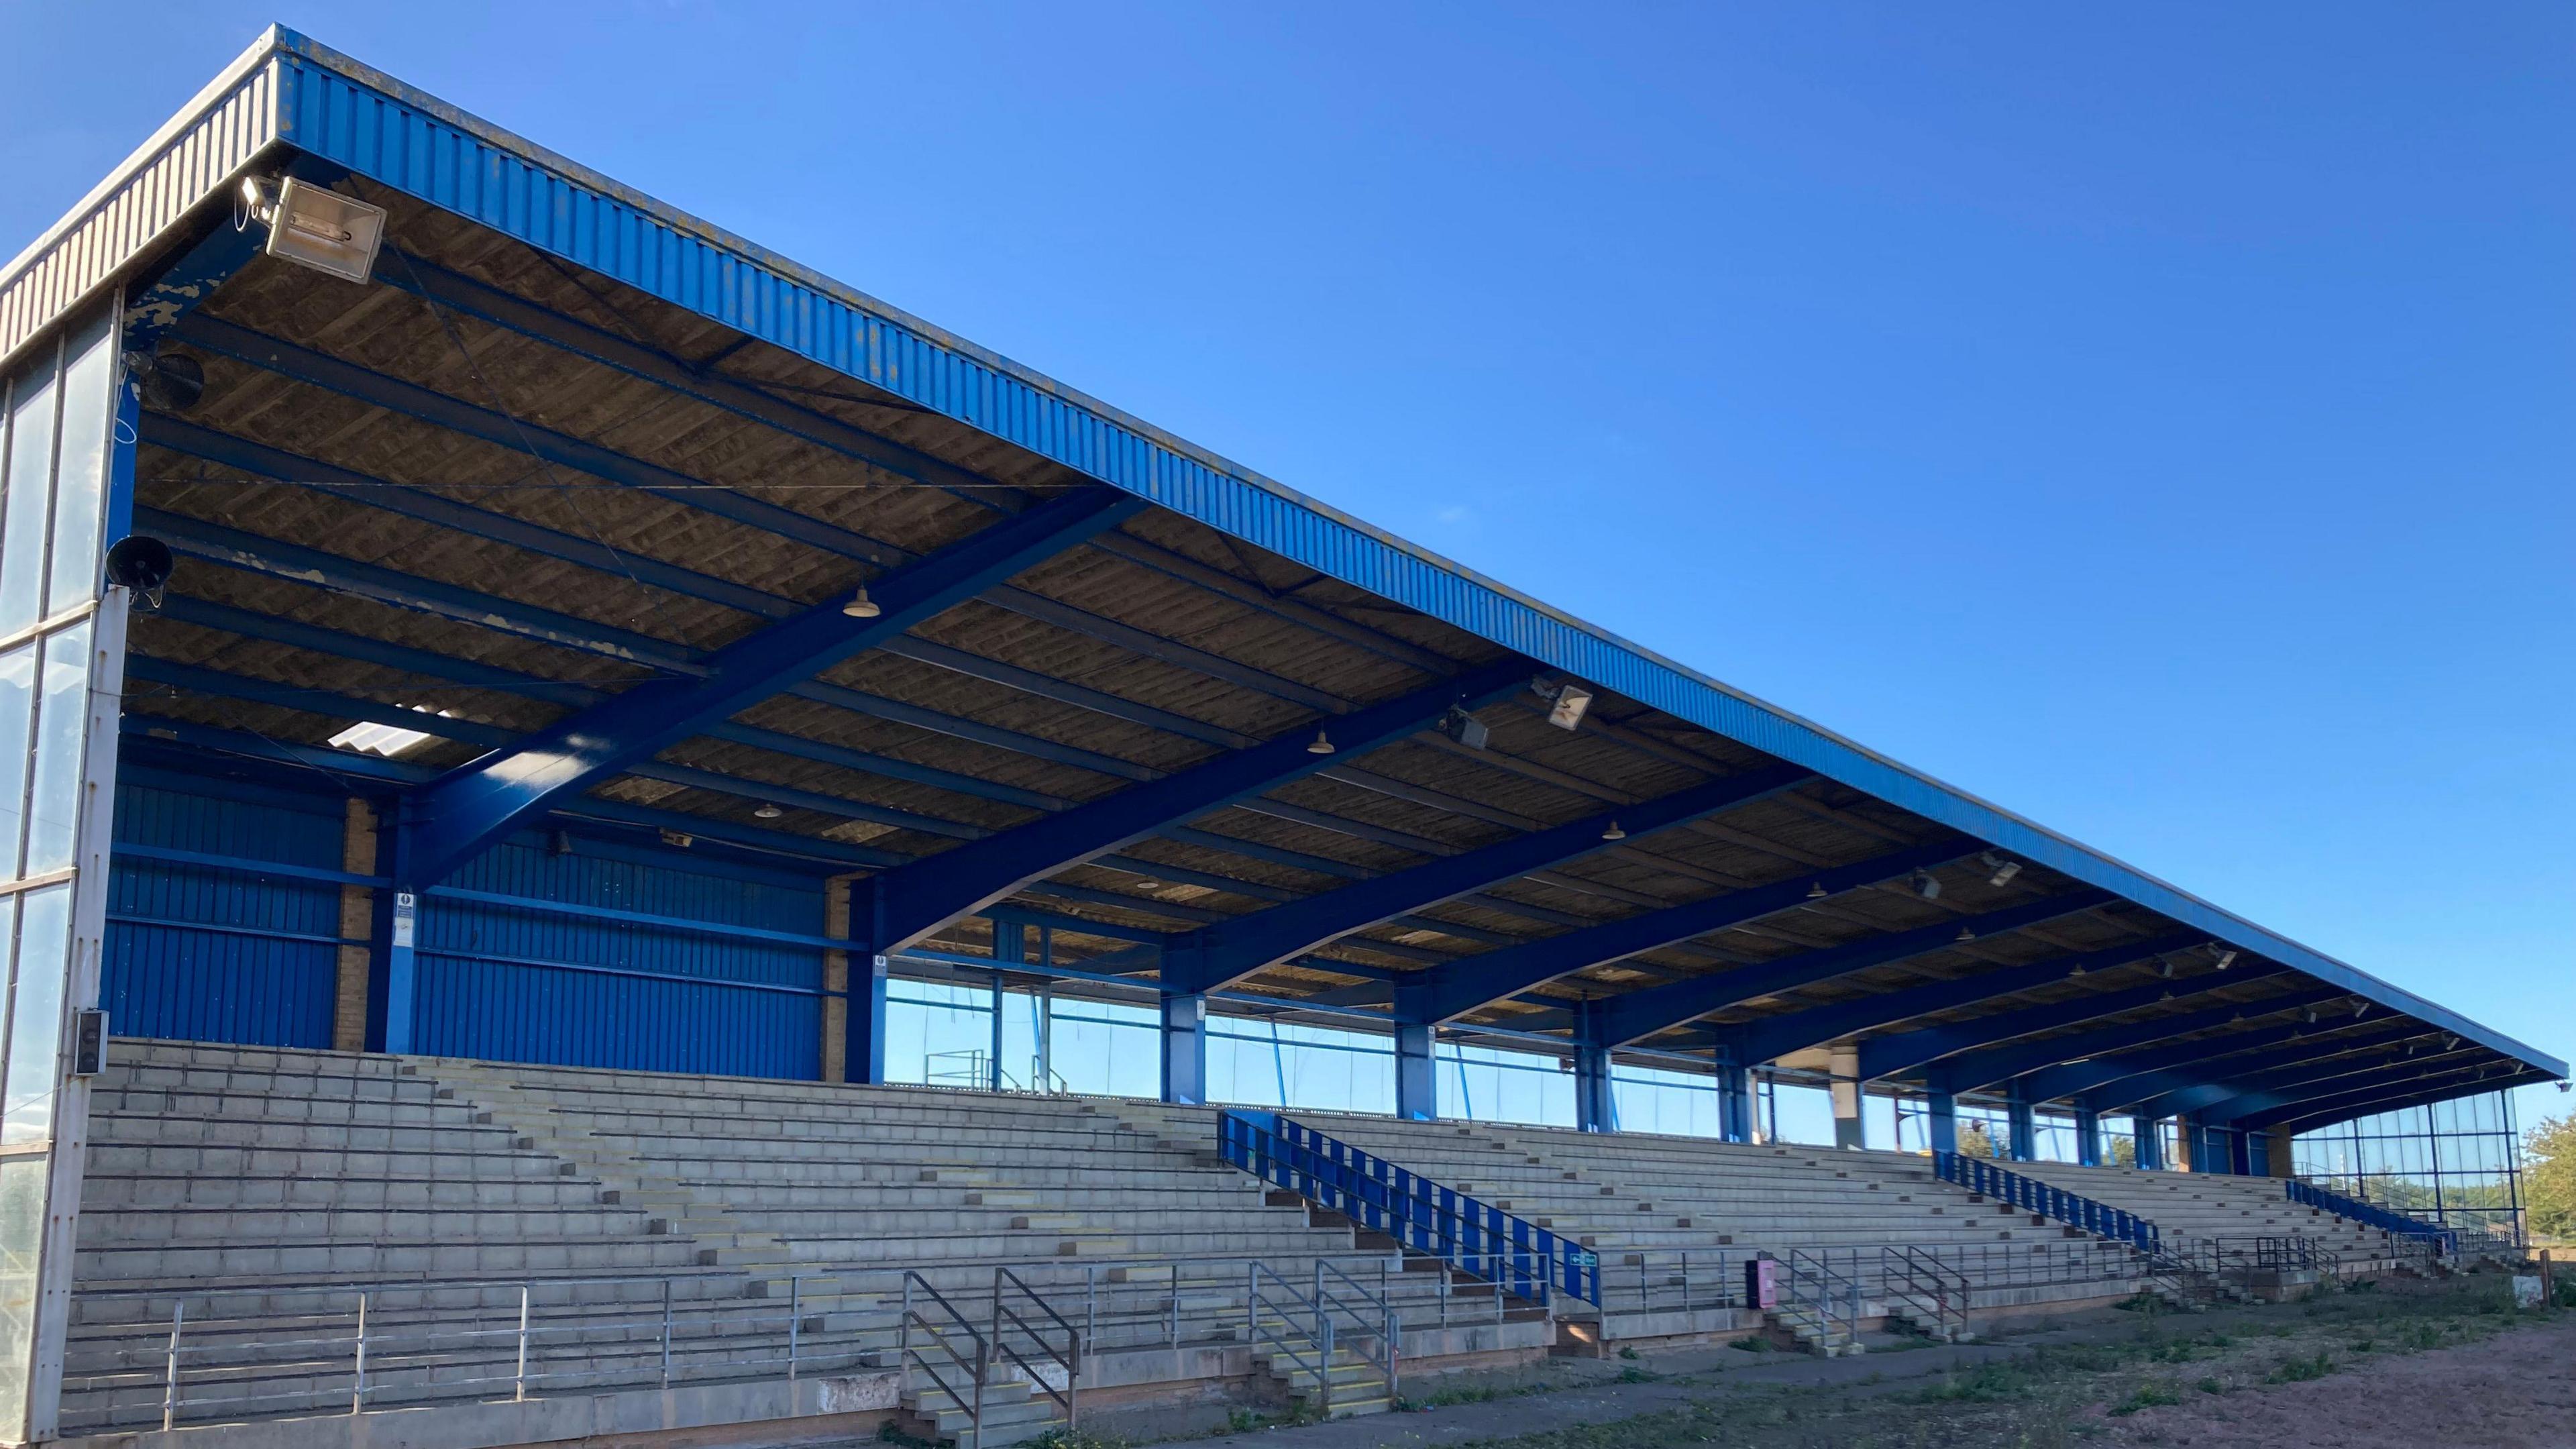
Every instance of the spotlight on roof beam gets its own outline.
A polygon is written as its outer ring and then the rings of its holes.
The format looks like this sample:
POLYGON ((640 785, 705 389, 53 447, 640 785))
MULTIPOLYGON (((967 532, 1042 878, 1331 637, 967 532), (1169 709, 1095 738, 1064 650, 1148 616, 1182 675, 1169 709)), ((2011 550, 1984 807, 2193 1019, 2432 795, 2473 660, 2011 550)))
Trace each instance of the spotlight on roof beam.
POLYGON ((1436 726, 1439 732, 1467 748, 1481 750, 1487 747, 1490 733, 1489 728, 1473 714, 1462 707, 1455 707, 1436 726))
POLYGON ((2007 884, 2024 869, 2022 863, 1993 852, 1983 852, 1979 861, 1990 869, 1989 886, 2001 888, 2007 884))
POLYGON ((1331 743, 1325 730, 1320 725, 1315 737, 1306 748, 1309 754, 1321 756, 1335 753, 1335 746, 1331 743))
POLYGON ((1610 822, 1600 838, 1605 841, 1615 842, 1626 839, 1628 835, 1615 819, 1610 822))
POLYGON ((2239 953, 2234 949, 2220 949, 2215 961, 2215 969, 2222 971, 2228 970, 2239 953))
POLYGON ((688 848, 694 844, 694 836, 688 833, 666 828, 662 828, 657 832, 662 843, 678 848, 688 848))
POLYGON ((2170 959, 2159 958, 2159 977, 2170 980, 2174 974, 2174 967, 2170 959))
POLYGON ((881 607, 870 598, 864 582, 857 586, 852 597, 841 609, 845 616, 862 619, 878 618, 882 612, 881 607))
POLYGON ((1549 723, 1563 730, 1573 731, 1578 729, 1593 699, 1592 691, 1571 682, 1551 684, 1541 681, 1533 681, 1533 691, 1552 701, 1553 706, 1548 716, 1549 723))
POLYGON ((1927 901, 1938 899, 1941 893, 1941 883, 1927 871, 1919 869, 1912 873, 1909 884, 1912 890, 1921 898, 1927 901))
POLYGON ((255 177, 241 183, 246 214, 270 226, 266 254, 351 282, 367 283, 383 236, 387 213, 383 208, 289 176, 280 185, 255 177))

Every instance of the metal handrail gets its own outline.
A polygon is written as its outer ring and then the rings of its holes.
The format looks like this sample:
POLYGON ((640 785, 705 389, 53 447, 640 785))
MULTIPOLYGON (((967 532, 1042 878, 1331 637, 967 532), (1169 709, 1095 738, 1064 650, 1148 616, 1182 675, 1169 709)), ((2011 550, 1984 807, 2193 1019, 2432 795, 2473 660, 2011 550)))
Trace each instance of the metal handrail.
POLYGON ((1320 1258, 1315 1262, 1315 1301, 1320 1312, 1342 1311, 1352 1313, 1363 1343, 1375 1342, 1379 1350, 1372 1356, 1365 1347, 1359 1351, 1382 1372, 1390 1402, 1397 1396, 1400 1334, 1396 1311, 1389 1296, 1382 1289, 1374 1294, 1338 1266, 1320 1258), (1327 1279, 1338 1279, 1344 1288, 1337 1291, 1327 1279), (1351 1299, 1357 1299, 1358 1308, 1349 1307, 1351 1299))
POLYGON ((1937 1151, 1932 1155, 1935 1174, 1940 1180, 2116 1241, 2127 1243, 2144 1253, 2156 1253, 2161 1231, 2147 1218, 2001 1167, 1985 1159, 1967 1157, 1955 1152, 1937 1151))
POLYGON ((970 1429, 980 1432, 984 1389, 991 1363, 990 1344, 949 1300, 915 1271, 907 1270, 904 1275, 897 1364, 907 1377, 916 1363, 949 1400, 967 1413, 970 1429), (912 1329, 919 1325, 956 1370, 968 1376, 972 1395, 963 1394, 944 1377, 928 1353, 913 1348, 912 1329), (927 1317, 915 1306, 914 1293, 916 1287, 949 1316, 947 1325, 927 1317), (950 1326, 974 1345, 971 1357, 960 1353, 949 1340, 950 1326))
POLYGON ((1078 1394, 1082 1340, 1080 1331, 1007 1267, 995 1266, 993 1279, 991 1339, 994 1353, 1015 1364, 1063 1409, 1068 1430, 1078 1429, 1078 1394), (1005 1301, 1005 1288, 1015 1289, 1063 1333, 1066 1347, 1060 1352, 1005 1301), (1036 1345, 1042 1356, 1061 1368, 1065 1382, 1062 1391, 1046 1381, 1046 1375, 1015 1348, 1004 1331, 1005 1320, 1036 1345))
MULTIPOLYGON (((1286 1357, 1294 1367, 1311 1373, 1316 1379, 1320 1417, 1330 1418, 1332 1397, 1331 1362, 1335 1352, 1333 1322, 1315 1301, 1306 1297, 1267 1266, 1256 1261, 1248 1265, 1246 1306, 1247 1344, 1256 1345, 1267 1341, 1277 1353, 1286 1357), (1267 1277, 1291 1304, 1306 1309, 1312 1326, 1307 1339, 1314 1356, 1311 1365, 1288 1334, 1273 1331, 1264 1320, 1264 1309, 1271 1306, 1263 1291, 1262 1280, 1267 1277)), ((1293 1329, 1295 1321, 1284 1312, 1280 1314, 1281 1322, 1293 1329)))
POLYGON ((2441 1257, 2457 1257, 2459 1246, 2458 1232, 2293 1177, 2284 1180, 2285 1194, 2291 1202, 2325 1211, 2386 1231, 2394 1236, 2415 1238, 2436 1244, 2441 1257))
POLYGON ((1858 1341, 1862 1286, 1857 1274, 1835 1270, 1827 1253, 1793 1248, 1783 1262, 1783 1286, 1791 1304, 1805 1308, 1816 1317, 1818 1330, 1830 1348, 1838 1308, 1847 1341, 1858 1341))
POLYGON ((1965 1273, 1940 1262, 1938 1258, 1913 1245, 1890 1245, 1880 1251, 1882 1294, 1918 1310, 1927 1310, 1934 1333, 1953 1337, 1965 1330, 1967 1299, 1972 1287, 1965 1273))
POLYGON ((1550 1307, 1556 1293, 1599 1307, 1600 1295, 1598 1256, 1563 1237, 1276 1113, 1229 1109, 1218 1114, 1219 1154, 1231 1165, 1327 1208, 1476 1277, 1509 1284, 1515 1296, 1550 1307))

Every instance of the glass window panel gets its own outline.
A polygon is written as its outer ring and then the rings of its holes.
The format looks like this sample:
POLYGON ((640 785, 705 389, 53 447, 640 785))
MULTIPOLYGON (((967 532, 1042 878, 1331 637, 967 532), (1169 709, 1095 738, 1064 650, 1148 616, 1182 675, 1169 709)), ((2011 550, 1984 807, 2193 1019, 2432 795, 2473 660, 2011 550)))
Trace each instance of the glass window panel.
POLYGON ((32 737, 38 646, 32 642, 0 655, 0 879, 14 879, 22 873, 19 868, 26 775, 32 737))
POLYGON ((57 390, 50 375, 40 375, 31 382, 22 379, 12 406, 5 499, 0 501, 0 635, 15 634, 32 626, 38 617, 45 567, 45 537, 49 501, 57 390))
POLYGON ((44 644, 40 707, 29 806, 25 874, 35 875, 73 865, 82 788, 82 744, 86 719, 90 626, 86 621, 49 635, 44 644))
POLYGON ((50 1136, 53 1095, 62 1075, 58 1058, 69 937, 72 885, 68 882, 23 894, 16 975, 11 989, 9 1050, 4 1086, 0 1086, 0 1145, 44 1140, 50 1136))
POLYGON ((44 611, 50 616, 94 598, 101 577, 98 554, 102 491, 106 468, 112 403, 114 353, 105 314, 68 344, 72 359, 65 371, 51 558, 51 579, 44 611))
POLYGON ((47 1159, 41 1154, 0 1160, 0 1432, 14 1437, 25 1416, 38 1279, 36 1269, 45 1215, 47 1159))

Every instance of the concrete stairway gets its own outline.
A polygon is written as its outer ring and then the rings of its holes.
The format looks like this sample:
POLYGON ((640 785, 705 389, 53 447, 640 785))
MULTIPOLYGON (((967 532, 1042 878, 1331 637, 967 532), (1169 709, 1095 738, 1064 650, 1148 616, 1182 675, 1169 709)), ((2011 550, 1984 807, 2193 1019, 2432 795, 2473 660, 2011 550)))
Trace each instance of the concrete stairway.
POLYGON ((2386 1232, 2322 1210, 2289 1201, 2281 1179, 2034 1162, 2003 1164, 2011 1170, 2142 1216, 2155 1223, 2167 1242, 2216 1238, 2308 1237, 2333 1250, 2348 1263, 2381 1264, 2393 1261, 2386 1232))

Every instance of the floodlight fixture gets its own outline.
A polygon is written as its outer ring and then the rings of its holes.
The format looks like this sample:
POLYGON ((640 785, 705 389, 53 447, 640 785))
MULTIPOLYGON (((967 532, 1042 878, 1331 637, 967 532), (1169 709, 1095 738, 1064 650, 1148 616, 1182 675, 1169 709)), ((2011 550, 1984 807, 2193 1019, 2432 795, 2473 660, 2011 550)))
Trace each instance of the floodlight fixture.
POLYGON ((1990 869, 1989 886, 2000 888, 2010 883, 2024 868, 2021 862, 1991 851, 1980 854, 1980 862, 1990 869))
POLYGON ((367 283, 383 237, 387 216, 384 208, 290 176, 272 190, 270 182, 253 176, 241 183, 246 216, 270 226, 266 254, 351 282, 367 283))
POLYGON ((1910 879, 1910 887, 1919 897, 1927 901, 1937 900, 1942 892, 1940 882, 1928 870, 1916 869, 1910 879))
POLYGON ((1490 730, 1480 719, 1463 707, 1453 707, 1441 720, 1436 727, 1440 733, 1470 749, 1484 750, 1489 742, 1490 730))
POLYGON ((2231 948, 2222 948, 2218 953, 2215 962, 2215 969, 2222 971, 2227 970, 2238 956, 2239 952, 2231 948))
POLYGON ((659 839, 665 844, 677 848, 688 848, 694 844, 694 835, 665 827, 658 830, 659 839))
POLYGON ((1593 699, 1592 691, 1572 682, 1549 683, 1544 681, 1533 681, 1533 691, 1553 702, 1548 717, 1549 723, 1563 730, 1574 731, 1578 729, 1593 699))

